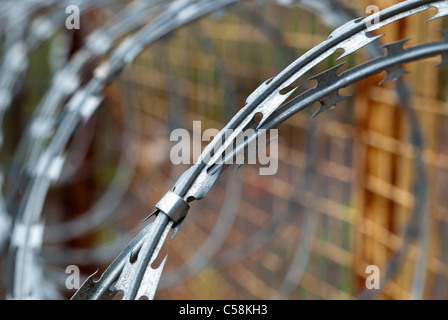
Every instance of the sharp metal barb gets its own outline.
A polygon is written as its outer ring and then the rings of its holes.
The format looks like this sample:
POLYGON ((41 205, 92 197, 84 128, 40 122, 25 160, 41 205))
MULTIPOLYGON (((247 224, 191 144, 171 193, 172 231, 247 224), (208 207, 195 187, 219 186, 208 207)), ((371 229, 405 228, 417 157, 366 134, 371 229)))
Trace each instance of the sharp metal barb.
MULTIPOLYGON (((306 91, 297 97, 296 99, 301 99, 305 97, 309 96, 316 92, 319 92, 323 90, 327 90, 338 81, 339 77, 338 72, 341 67, 346 63, 344 62, 331 68, 308 79, 317 81, 317 85, 313 88, 306 91)), ((312 115, 312 119, 313 118, 325 111, 332 108, 336 104, 341 101, 348 97, 346 96, 341 96, 337 89, 328 93, 319 99, 320 105, 319 109, 312 115)))
POLYGON ((312 116, 312 118, 314 118, 318 115, 325 111, 330 109, 338 103, 348 97, 349 96, 343 96, 339 95, 338 91, 335 91, 323 97, 318 100, 321 104, 319 108, 312 116))
POLYGON ((341 63, 341 64, 335 66, 325 71, 310 78, 308 79, 311 80, 315 80, 317 81, 317 85, 315 89, 321 89, 331 85, 332 84, 336 81, 338 80, 338 75, 337 73, 339 70, 345 63, 341 63))
POLYGON ((387 69, 386 68, 387 75, 383 80, 379 82, 379 85, 381 85, 388 81, 392 80, 396 80, 401 77, 409 73, 408 71, 404 70, 401 64, 397 64, 397 65, 392 66, 387 69))
POLYGON ((443 17, 447 16, 448 14, 448 3, 445 1, 442 1, 435 3, 431 6, 437 9, 437 14, 431 18, 426 21, 427 22, 443 17))
MULTIPOLYGON (((406 49, 403 48, 404 44, 410 40, 409 37, 408 39, 404 39, 382 46, 386 50, 385 57, 392 58, 401 55, 405 53, 406 49)), ((401 77, 409 73, 403 69, 402 64, 396 64, 386 69, 387 74, 385 78, 378 84, 381 85, 388 81, 392 80, 396 80, 401 77)))
POLYGON ((442 33, 443 39, 442 41, 447 42, 448 42, 448 30, 442 29, 438 31, 441 33, 442 33))
POLYGON ((441 58, 441 62, 439 62, 436 66, 436 67, 440 67, 448 65, 448 53, 446 52, 445 52, 441 54, 442 60, 441 58))
MULTIPOLYGON (((448 53, 444 52, 441 55, 442 59, 441 60, 436 66, 436 67, 440 67, 448 65, 448 53)), ((442 42, 448 42, 448 30, 445 30, 443 29, 438 31, 441 32, 443 37, 442 42)))
POLYGON ((367 35, 366 31, 356 35, 342 42, 341 43, 338 47, 344 50, 343 54, 336 59, 339 60, 357 51, 375 41, 383 36, 384 35, 371 36, 367 35))
POLYGON ((386 56, 391 57, 396 56, 402 54, 405 50, 403 47, 403 45, 411 39, 408 39, 410 38, 401 40, 388 44, 382 46, 382 48, 386 49, 386 56))

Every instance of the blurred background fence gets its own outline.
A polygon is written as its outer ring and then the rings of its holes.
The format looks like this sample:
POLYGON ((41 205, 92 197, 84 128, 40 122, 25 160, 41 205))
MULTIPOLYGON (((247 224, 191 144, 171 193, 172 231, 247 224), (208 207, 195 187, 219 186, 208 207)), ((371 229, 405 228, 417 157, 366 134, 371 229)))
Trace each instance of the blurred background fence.
MULTIPOLYGON (((406 64, 405 69, 411 72, 398 81, 378 86, 382 76, 369 78, 342 91, 352 97, 313 119, 311 110, 297 114, 279 127, 279 170, 275 176, 259 176, 257 166, 249 165, 225 172, 204 200, 194 203, 178 235, 164 251, 169 254, 156 299, 351 299, 355 298, 390 299, 448 299, 448 222, 446 189, 448 185, 448 109, 446 89, 448 74, 446 68, 435 68, 438 58, 406 64), (367 265, 377 265, 381 271, 381 290, 366 290, 367 265), (398 84, 410 89, 412 111, 407 111, 400 103, 397 92, 398 84)), ((65 266, 78 264, 86 275, 106 267, 142 226, 142 221, 188 166, 174 166, 170 160, 170 133, 177 128, 193 129, 193 121, 201 120, 202 130, 213 128, 221 129, 244 104, 247 97, 260 83, 277 74, 298 57, 327 38, 332 30, 327 17, 299 6, 284 6, 268 1, 245 1, 182 27, 149 47, 107 88, 105 101, 92 119, 80 129, 70 143, 68 158, 81 163, 74 173, 51 189, 43 210, 47 226, 45 236, 51 238, 51 225, 78 216, 90 208, 112 182, 117 188, 126 187, 119 206, 100 229, 71 241, 44 243, 42 249, 45 277, 63 287, 65 266)), ((32 54, 25 84, 5 122, 4 164, 9 162, 30 115, 48 86, 51 73, 50 56, 59 37, 54 36, 32 54)), ((430 10, 381 28, 383 44, 410 37, 408 46, 439 39, 447 19, 424 22, 435 13, 430 10)), ((83 17, 90 25, 70 35, 73 46, 108 18, 107 13, 94 11, 83 17)), ((341 1, 354 16, 366 15, 366 8, 372 4, 384 9, 399 1, 341 1)), ((364 49, 344 59, 348 68, 368 59, 364 49)), ((336 64, 335 57, 314 68, 314 75, 336 64)), ((66 297, 74 292, 65 290, 66 297)))

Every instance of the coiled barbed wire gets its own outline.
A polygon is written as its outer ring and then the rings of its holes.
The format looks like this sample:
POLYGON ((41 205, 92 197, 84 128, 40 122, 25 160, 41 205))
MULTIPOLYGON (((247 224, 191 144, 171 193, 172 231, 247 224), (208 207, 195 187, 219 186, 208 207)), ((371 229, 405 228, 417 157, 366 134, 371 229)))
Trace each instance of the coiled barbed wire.
MULTIPOLYGON (((248 98, 248 105, 225 128, 236 127, 240 134, 251 121, 254 114, 260 111, 264 116, 257 129, 275 127, 289 117, 307 106, 297 107, 301 105, 296 98, 279 107, 288 97, 293 96, 293 90, 284 95, 285 90, 308 70, 342 47, 347 55, 371 42, 375 37, 369 37, 367 33, 395 20, 427 9, 432 6, 438 9, 438 17, 444 16, 447 12, 446 1, 405 1, 407 2, 381 12, 381 23, 374 28, 362 30, 363 21, 355 20, 334 32, 328 42, 302 57, 278 76, 261 86, 248 98)), ((111 265, 111 278, 106 271, 99 283, 112 285, 119 275, 119 279, 113 290, 125 290, 125 298, 137 298, 141 295, 153 296, 156 283, 149 281, 152 275, 155 280, 162 270, 157 268, 155 275, 148 267, 155 258, 162 243, 161 239, 166 237, 169 229, 173 227, 177 232, 183 217, 176 221, 168 212, 158 210, 156 220, 137 237, 124 252, 125 256, 131 259, 137 258, 138 265, 126 263, 119 260, 111 265), (124 280, 125 275, 135 279, 135 284, 130 284, 124 280), (125 270, 120 274, 116 271, 121 268, 125 270), (104 281, 115 277, 113 282, 104 281), (145 254, 141 254, 140 250, 147 250, 145 254)), ((106 62, 96 69, 97 73, 91 82, 73 95, 71 108, 58 124, 58 132, 48 146, 56 145, 62 151, 64 144, 63 134, 70 137, 81 117, 73 111, 79 112, 83 104, 91 98, 97 96, 105 82, 110 81, 115 72, 123 67, 113 65, 115 57, 112 53, 109 66, 106 62), (69 125, 63 129, 62 125, 69 125), (82 100, 76 101, 75 97, 82 100)), ((178 197, 173 192, 168 195, 186 210, 184 203, 203 198, 224 168, 218 165, 206 168, 200 163, 190 170, 179 180, 174 189, 178 197)), ((330 83, 323 80, 328 77, 341 85, 352 83, 350 77, 354 78, 354 83, 360 79, 355 70, 336 76, 336 69, 332 69, 318 78, 317 92, 324 93, 329 90, 330 83), (345 82, 340 79, 344 75, 345 82)), ((446 48, 440 43, 433 44, 400 53, 402 63, 446 52, 446 48)), ((37 172, 31 180, 39 178, 52 171, 57 163, 53 162, 57 157, 60 151, 49 152, 50 148, 43 152, 38 150, 37 172)), ((335 91, 330 91, 321 96, 312 90, 300 96, 300 100, 305 98, 311 101, 322 101, 320 112, 342 99, 335 91)), ((386 61, 372 60, 372 64, 363 66, 358 73, 368 75, 376 70, 389 70, 390 78, 394 78, 402 74, 397 65, 387 65, 386 61)), ((49 187, 49 181, 35 182, 35 190, 44 191, 41 195, 31 191, 26 196, 22 206, 42 207, 38 203, 44 199, 45 189, 49 187), (33 201, 38 206, 30 205, 33 201)), ((98 286, 92 281, 88 280, 76 297, 103 298, 100 292, 92 292, 98 286), (90 295, 82 296, 89 284, 90 295)), ((121 61, 130 62, 139 52, 132 52, 128 58, 121 61)), ((88 118, 93 111, 84 109, 84 117, 88 118)), ((24 231, 16 227, 12 233, 22 233, 24 231)), ((399 59, 391 53, 387 60, 399 59)), ((92 105, 99 104, 98 100, 92 99, 92 105)), ((399 45, 391 45, 391 50, 397 49, 399 45)), ((216 161, 223 152, 214 155, 216 161)), ((228 147, 233 140, 226 141, 228 147)), ((34 221, 38 221, 38 211, 34 221)), ((209 146, 205 153, 213 148, 209 146)), ((150 31, 157 31, 157 27, 150 31)), ((105 296, 111 293, 106 291, 105 296)), ((90 105, 94 110, 95 106, 90 105)))
MULTIPOLYGON (((318 81, 317 87, 306 92, 279 107, 292 93, 297 87, 289 88, 294 82, 308 70, 341 48, 345 51, 341 58, 363 47, 379 37, 370 37, 366 34, 396 20, 434 7, 438 9, 437 18, 447 14, 448 3, 444 1, 407 1, 377 13, 381 21, 375 25, 368 27, 363 19, 354 20, 333 32, 328 41, 305 54, 276 77, 263 84, 248 98, 246 106, 242 109, 206 148, 196 164, 181 177, 170 192, 158 203, 156 213, 157 217, 150 232, 151 238, 144 244, 139 241, 130 245, 115 261, 98 282, 89 279, 73 298, 98 298, 98 295, 90 296, 88 291, 100 287, 109 287, 117 279, 117 286, 113 289, 124 291, 124 299, 134 299, 146 294, 153 294, 154 281, 160 276, 160 267, 155 270, 150 269, 151 262, 157 255, 170 227, 178 228, 188 209, 188 202, 203 198, 215 181, 224 167, 226 161, 218 162, 235 156, 235 152, 229 155, 224 152, 236 138, 250 123, 257 112, 263 113, 263 119, 257 124, 256 129, 269 129, 277 126, 295 113, 317 101, 321 101, 321 106, 315 115, 326 110, 343 99, 338 93, 339 89, 366 77, 387 70, 389 80, 403 75, 401 64, 430 56, 443 54, 447 50, 445 41, 418 46, 407 50, 401 49, 402 41, 387 46, 388 55, 351 69, 338 76, 336 72, 339 67, 333 68, 313 78, 318 81), (214 144, 221 142, 225 129, 234 129, 233 134, 224 141, 224 145, 216 149, 214 144), (132 264, 135 254, 144 245, 144 257, 132 264), (210 154, 215 151, 208 164, 202 160, 210 154), (117 274, 117 269, 125 269, 121 275, 117 274), (130 283, 130 279, 139 285, 130 283), (124 262, 127 257, 130 261, 124 262), (147 277, 145 282, 142 277, 147 277)), ((236 146, 241 150, 244 146, 236 146)), ((100 293, 101 297, 105 292, 100 293)), ((255 134, 251 139, 255 139, 255 134)))
POLYGON ((20 233, 20 238, 24 239, 20 244, 20 249, 17 243, 10 246, 8 259, 10 274, 8 278, 11 282, 9 290, 11 296, 22 296, 26 270, 22 266, 31 264, 24 261, 34 256, 27 251, 33 251, 32 236, 30 239, 31 230, 42 230, 38 222, 44 199, 52 180, 56 178, 63 162, 63 156, 60 154, 80 121, 88 119, 101 101, 100 93, 103 87, 128 63, 145 47, 174 29, 199 17, 223 7, 236 2, 236 0, 227 0, 210 3, 209 1, 184 1, 179 0, 173 2, 158 16, 146 26, 140 29, 136 34, 124 41, 113 52, 108 60, 95 69, 93 77, 85 87, 75 93, 67 105, 68 109, 64 115, 53 139, 49 142, 48 146, 27 170, 31 175, 24 192, 25 196, 22 200, 15 218, 12 238, 16 239, 15 234, 20 233))

